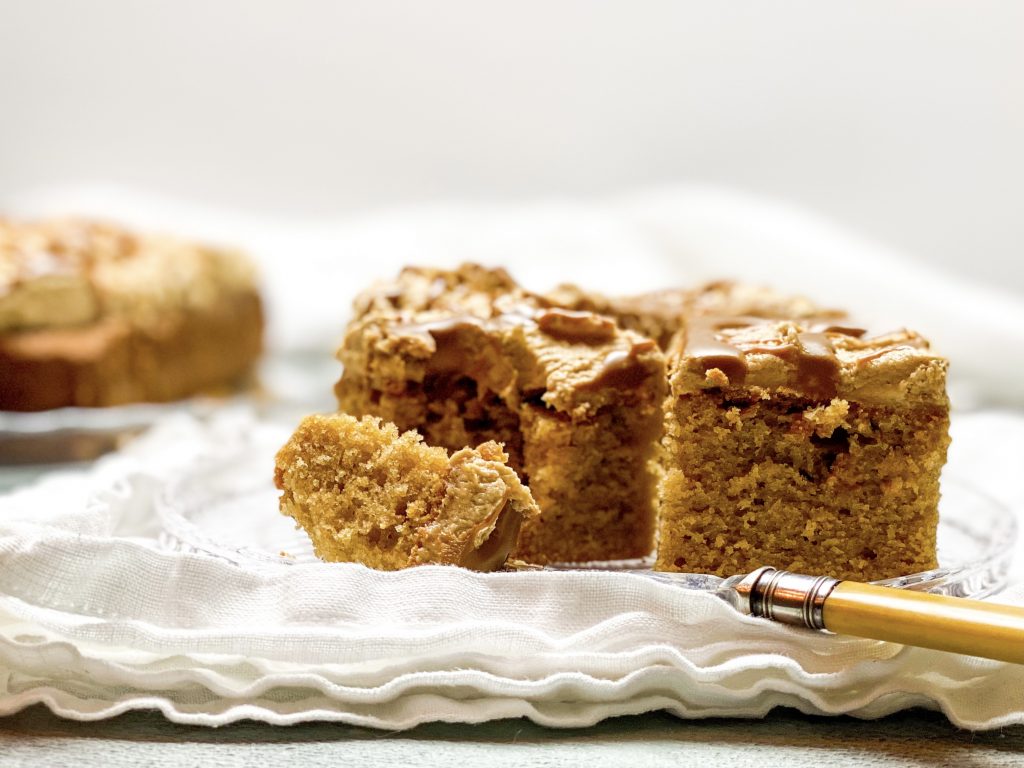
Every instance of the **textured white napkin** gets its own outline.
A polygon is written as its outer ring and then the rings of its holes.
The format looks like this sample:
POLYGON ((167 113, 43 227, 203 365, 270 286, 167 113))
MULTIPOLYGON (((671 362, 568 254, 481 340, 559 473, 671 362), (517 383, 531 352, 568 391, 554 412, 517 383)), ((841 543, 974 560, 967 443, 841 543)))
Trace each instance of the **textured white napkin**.
MULTIPOLYGON (((216 725, 248 717, 280 724, 320 718, 395 729, 433 720, 472 722, 523 715, 544 724, 578 727, 614 715, 664 709, 685 717, 761 715, 776 706, 873 717, 911 706, 937 707, 963 727, 988 728, 1024 721, 1024 667, 799 631, 737 615, 716 597, 629 574, 552 572, 478 575, 451 568, 420 568, 389 575, 350 565, 284 564, 277 558, 232 555, 232 543, 289 538, 268 487, 273 453, 289 430, 234 411, 206 421, 187 416, 169 418, 147 436, 84 472, 58 474, 0 500, 0 715, 40 701, 68 718, 97 719, 135 708, 157 708, 176 721, 216 725), (190 489, 227 499, 200 523, 211 554, 196 553, 171 522, 177 507, 189 508, 190 489)), ((1021 358, 1000 351, 1024 346, 1024 309, 1013 298, 960 285, 794 210, 707 190, 679 190, 589 205, 550 203, 515 208, 454 206, 382 214, 338 223, 276 222, 206 211, 119 190, 52 190, 17 200, 27 212, 85 212, 241 244, 260 258, 267 280, 274 348, 328 354, 339 334, 352 294, 371 279, 409 263, 450 264, 469 259, 506 264, 536 288, 569 279, 604 290, 639 290, 728 274, 772 282, 927 330, 953 360, 960 402, 1024 402, 1019 388, 1007 385, 1024 377, 1021 358)), ((958 413, 950 467, 1019 511, 1024 508, 1022 417, 1009 411, 958 413)), ((1019 565, 1002 600, 1024 602, 1024 576, 1019 565)), ((326 397, 336 369, 323 372, 326 397)))
MULTIPOLYGON (((846 713, 872 718, 912 706, 938 707, 958 726, 985 729, 1024 721, 1024 667, 803 631, 738 615, 717 597, 630 574, 590 572, 532 572, 483 575, 448 567, 426 567, 388 574, 346 564, 301 564, 197 553, 167 532, 164 520, 193 480, 217 484, 218 519, 206 522, 227 551, 235 540, 249 542, 263 530, 284 531, 272 494, 253 494, 253 487, 268 487, 273 454, 288 432, 236 411, 203 423, 189 416, 171 418, 120 454, 106 458, 90 471, 57 475, 0 501, 0 715, 41 701, 61 715, 82 719, 102 718, 135 708, 158 708, 174 721, 216 725, 248 717, 279 724, 320 718, 398 730, 432 720, 475 722, 522 715, 547 725, 581 726, 615 715, 665 709, 682 717, 758 716, 781 704, 812 713, 846 713)), ((1003 479, 997 462, 1020 466, 1022 417, 983 413, 958 419, 954 468, 985 482, 986 474, 1003 479), (1007 439, 992 440, 994 425, 1007 439)), ((1023 602, 1020 590, 1000 598, 1023 602)))

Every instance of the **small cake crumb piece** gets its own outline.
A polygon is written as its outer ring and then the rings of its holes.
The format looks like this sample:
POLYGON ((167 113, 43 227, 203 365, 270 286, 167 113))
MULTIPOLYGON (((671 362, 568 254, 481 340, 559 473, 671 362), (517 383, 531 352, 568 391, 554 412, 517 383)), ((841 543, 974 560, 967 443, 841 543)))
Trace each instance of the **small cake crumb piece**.
POLYGON ((835 398, 828 404, 806 410, 803 414, 803 418, 814 426, 814 431, 817 436, 823 438, 828 438, 845 423, 850 411, 849 402, 843 399, 835 398))
POLYGON ((332 562, 358 562, 373 568, 392 570, 423 564, 450 564, 481 571, 500 569, 516 542, 521 523, 540 514, 528 490, 507 463, 508 458, 499 444, 490 441, 474 449, 461 449, 451 456, 442 448, 427 446, 416 432, 400 434, 396 425, 372 417, 356 418, 343 414, 306 417, 276 458, 275 485, 283 491, 279 508, 309 534, 318 557, 332 562))

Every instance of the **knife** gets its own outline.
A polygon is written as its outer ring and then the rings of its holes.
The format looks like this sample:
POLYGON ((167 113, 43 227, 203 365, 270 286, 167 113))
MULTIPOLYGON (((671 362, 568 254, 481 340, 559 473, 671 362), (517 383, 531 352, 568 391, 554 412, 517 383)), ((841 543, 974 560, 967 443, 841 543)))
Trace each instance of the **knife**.
POLYGON ((818 576, 802 575, 766 566, 745 575, 729 577, 719 584, 715 593, 743 614, 760 617, 795 626, 1016 663, 1024 665, 1024 608, 818 576))

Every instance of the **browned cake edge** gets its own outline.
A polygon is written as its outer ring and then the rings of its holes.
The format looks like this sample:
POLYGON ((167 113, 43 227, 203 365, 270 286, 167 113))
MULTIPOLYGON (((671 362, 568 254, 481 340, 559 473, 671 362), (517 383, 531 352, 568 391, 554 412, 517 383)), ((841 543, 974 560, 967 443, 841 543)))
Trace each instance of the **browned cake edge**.
POLYGON ((235 386, 250 373, 261 352, 263 340, 263 308, 259 295, 253 290, 226 295, 207 308, 170 310, 155 324, 145 327, 130 325, 120 318, 110 318, 88 326, 24 331, 0 335, 0 410, 37 411, 68 406, 93 407, 142 402, 162 402, 176 400, 217 388, 235 386))

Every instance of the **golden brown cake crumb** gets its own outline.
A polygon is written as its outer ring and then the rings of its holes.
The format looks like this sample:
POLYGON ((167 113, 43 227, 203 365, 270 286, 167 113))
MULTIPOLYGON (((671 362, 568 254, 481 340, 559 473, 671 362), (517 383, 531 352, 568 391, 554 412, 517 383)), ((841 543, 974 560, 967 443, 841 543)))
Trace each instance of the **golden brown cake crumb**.
POLYGON ((425 445, 416 432, 399 433, 397 426, 368 416, 360 420, 344 414, 306 417, 276 458, 275 484, 283 492, 280 503, 282 513, 290 516, 308 533, 318 556, 327 561, 360 563, 388 571, 427 563, 450 564, 483 571, 499 569, 515 544, 521 524, 536 518, 540 510, 507 462, 507 454, 494 442, 460 450, 450 457, 444 449, 425 445))
POLYGON ((262 307, 251 264, 238 253, 197 246, 170 238, 136 235, 106 224, 72 220, 21 222, 0 219, 0 381, 0 409, 29 411, 69 406, 104 406, 133 402, 174 400, 209 389, 230 386, 244 378, 255 363, 262 345, 262 307))
POLYGON ((945 389, 946 361, 932 353, 921 336, 905 331, 874 337, 857 328, 747 317, 707 316, 691 323, 672 351, 664 453, 666 470, 661 492, 657 569, 730 575, 765 565, 844 578, 881 579, 935 567, 939 475, 948 445, 948 402, 945 389))

